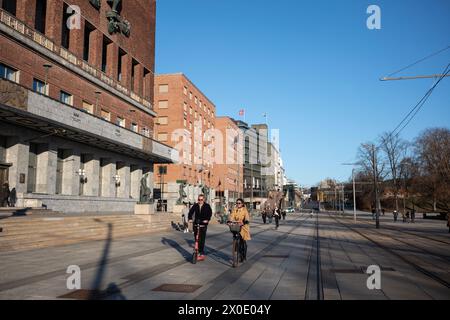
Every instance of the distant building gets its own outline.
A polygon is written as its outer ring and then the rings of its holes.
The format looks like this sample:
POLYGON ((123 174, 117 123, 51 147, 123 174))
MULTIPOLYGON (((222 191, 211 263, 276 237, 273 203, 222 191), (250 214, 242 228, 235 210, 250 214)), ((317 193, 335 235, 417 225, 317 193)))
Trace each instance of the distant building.
POLYGON ((196 202, 199 194, 206 194, 209 202, 213 202, 215 198, 216 180, 214 169, 214 150, 210 148, 213 141, 213 134, 215 129, 216 107, 203 92, 182 73, 176 74, 163 74, 155 76, 155 110, 157 114, 156 138, 159 142, 167 144, 177 149, 180 157, 179 163, 163 167, 162 172, 159 166, 155 166, 155 195, 164 205, 164 209, 174 213, 182 209, 183 202, 196 202))

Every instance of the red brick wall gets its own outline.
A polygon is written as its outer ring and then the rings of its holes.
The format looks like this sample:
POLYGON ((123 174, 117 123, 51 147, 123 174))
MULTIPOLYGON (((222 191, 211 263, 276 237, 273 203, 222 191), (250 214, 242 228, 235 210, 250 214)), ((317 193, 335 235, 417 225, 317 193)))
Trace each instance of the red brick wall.
MULTIPOLYGON (((121 85, 130 89, 132 59, 136 60, 140 65, 136 70, 135 92, 142 96, 144 86, 148 102, 153 102, 153 85, 156 5, 155 0, 143 0, 123 1, 121 16, 131 22, 131 33, 129 38, 120 33, 110 35, 107 30, 106 12, 111 9, 106 0, 102 0, 102 5, 99 11, 94 8, 88 0, 72 0, 67 2, 80 7, 82 17, 81 30, 71 30, 69 51, 81 59, 83 58, 84 32, 85 19, 97 29, 91 36, 91 48, 96 48, 90 52, 89 63, 100 71, 101 59, 102 40, 105 35, 113 41, 114 50, 110 56, 108 75, 117 81, 117 59, 119 47, 127 53, 123 63, 123 78, 121 85), (143 73, 144 67, 151 72, 144 82, 143 73)), ((59 100, 59 91, 63 90, 73 95, 74 107, 81 108, 83 100, 96 106, 96 91, 102 91, 99 101, 99 107, 95 114, 99 116, 101 108, 111 113, 111 122, 115 122, 117 115, 126 120, 126 127, 130 128, 131 122, 137 123, 140 129, 146 127, 153 131, 154 121, 152 116, 140 110, 124 100, 70 71, 63 66, 50 61, 28 48, 0 33, 0 62, 20 71, 20 84, 31 89, 34 77, 44 81, 45 77, 45 69, 42 65, 47 63, 53 65, 49 73, 48 81, 50 89, 50 97, 59 100)), ((47 0, 46 36, 55 42, 59 46, 61 42, 63 7, 63 0, 47 0)), ((35 5, 35 0, 18 0, 16 17, 30 27, 34 29, 35 5)))

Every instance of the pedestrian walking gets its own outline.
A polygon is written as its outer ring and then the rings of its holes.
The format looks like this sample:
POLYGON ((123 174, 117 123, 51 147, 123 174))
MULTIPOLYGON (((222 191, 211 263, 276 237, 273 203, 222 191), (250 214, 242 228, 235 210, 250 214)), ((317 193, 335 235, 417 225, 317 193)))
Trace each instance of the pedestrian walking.
POLYGON ((403 223, 406 223, 406 219, 407 219, 405 212, 402 212, 402 215, 403 223))
POLYGON ((9 183, 7 182, 5 182, 2 187, 2 192, 1 207, 10 207, 10 194, 11 192, 9 188, 9 183))
POLYGON ((192 206, 189 212, 188 216, 189 222, 194 224, 194 238, 196 238, 199 232, 199 252, 198 261, 205 261, 205 247, 207 228, 212 216, 212 210, 209 204, 205 202, 205 195, 201 194, 198 197, 198 202, 192 206))
POLYGON ((13 188, 10 193, 10 198, 9 196, 10 204, 11 207, 15 207, 16 205, 17 199, 17 195, 16 188, 13 188))
POLYGON ((395 209, 393 213, 394 217, 394 222, 397 222, 398 216, 398 211, 396 210, 395 209))
POLYGON ((277 206, 274 211, 275 225, 276 225, 275 229, 278 229, 279 227, 280 211, 280 210, 277 206))
POLYGON ((410 220, 410 211, 407 211, 406 216, 406 222, 408 222, 409 224, 410 220))
POLYGON ((382 215, 385 216, 385 209, 383 207, 382 211, 382 215))
POLYGON ((414 223, 415 223, 415 216, 416 212, 415 209, 412 209, 411 214, 411 222, 414 223))

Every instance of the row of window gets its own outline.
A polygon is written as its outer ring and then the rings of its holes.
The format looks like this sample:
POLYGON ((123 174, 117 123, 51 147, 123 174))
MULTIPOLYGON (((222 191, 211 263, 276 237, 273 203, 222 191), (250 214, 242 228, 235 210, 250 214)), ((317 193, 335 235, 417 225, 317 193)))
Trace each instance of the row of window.
MULTIPOLYGON (((0 63, 0 78, 6 79, 15 83, 19 83, 19 71, 8 66, 4 64, 0 63)), ((49 96, 49 84, 42 81, 38 79, 34 78, 33 81, 33 91, 37 93, 49 96)), ((60 90, 59 97, 60 102, 73 107, 73 95, 65 91, 60 90)), ((83 100, 82 105, 82 109, 90 114, 94 114, 94 105, 83 100)), ((100 117, 107 121, 111 121, 111 113, 101 108, 100 117)), ((116 124, 126 129, 126 122, 124 118, 117 116, 116 119, 116 124)), ((139 125, 131 121, 130 126, 130 130, 139 133, 139 125)), ((150 137, 150 130, 144 126, 141 130, 141 134, 147 137, 150 137)))
MULTIPOLYGON (((106 74, 109 63, 117 68, 117 74, 114 75, 119 82, 122 82, 125 66, 128 62, 128 54, 122 49, 114 47, 112 42, 107 36, 103 35, 102 39, 101 66, 98 67, 106 74), (117 61, 113 61, 108 57, 118 56, 117 61), (112 50, 119 50, 118 55, 113 54, 112 50)), ((149 88, 148 84, 150 80, 149 76, 151 71, 143 67, 143 78, 138 79, 136 76, 139 71, 140 65, 135 59, 131 59, 130 80, 131 91, 136 92, 142 80, 144 82, 142 95, 145 97, 149 96, 149 88)), ((92 53, 97 47, 93 42, 98 40, 94 33, 97 29, 87 21, 85 21, 83 40, 83 60, 93 64, 92 57, 92 53)), ((46 31, 47 0, 36 0, 35 21, 35 29, 45 35, 46 31)), ((63 15, 61 31, 61 46, 68 50, 70 46, 70 30, 67 25, 67 22, 74 13, 74 11, 70 10, 68 4, 64 3, 63 8, 63 15)), ((0 0, 3 9, 15 16, 17 7, 16 0, 0 0)))
MULTIPOLYGON (((199 108, 203 108, 203 111, 209 115, 209 116, 214 117, 214 111, 213 111, 196 96, 194 98, 194 102, 199 108)), ((169 85, 167 84, 160 84, 158 88, 160 94, 161 93, 168 93, 169 91, 169 85)), ((167 109, 168 107, 168 101, 160 101, 159 109, 167 109)), ((189 89, 185 86, 183 90, 184 94, 187 95, 188 90, 189 89)), ((189 92, 189 99, 192 100, 193 96, 192 92, 189 92)), ((184 103, 185 107, 185 111, 187 111, 187 104, 186 102, 184 103)))

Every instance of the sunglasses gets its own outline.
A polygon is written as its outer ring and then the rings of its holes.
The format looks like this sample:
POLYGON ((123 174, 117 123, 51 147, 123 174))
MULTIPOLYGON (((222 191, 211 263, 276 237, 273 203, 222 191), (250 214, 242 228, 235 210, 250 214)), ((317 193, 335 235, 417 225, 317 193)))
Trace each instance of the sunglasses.
POLYGON ((244 204, 242 202, 237 202, 236 204, 240 205, 244 204))
POLYGON ((199 202, 204 202, 204 199, 198 199, 199 202))

